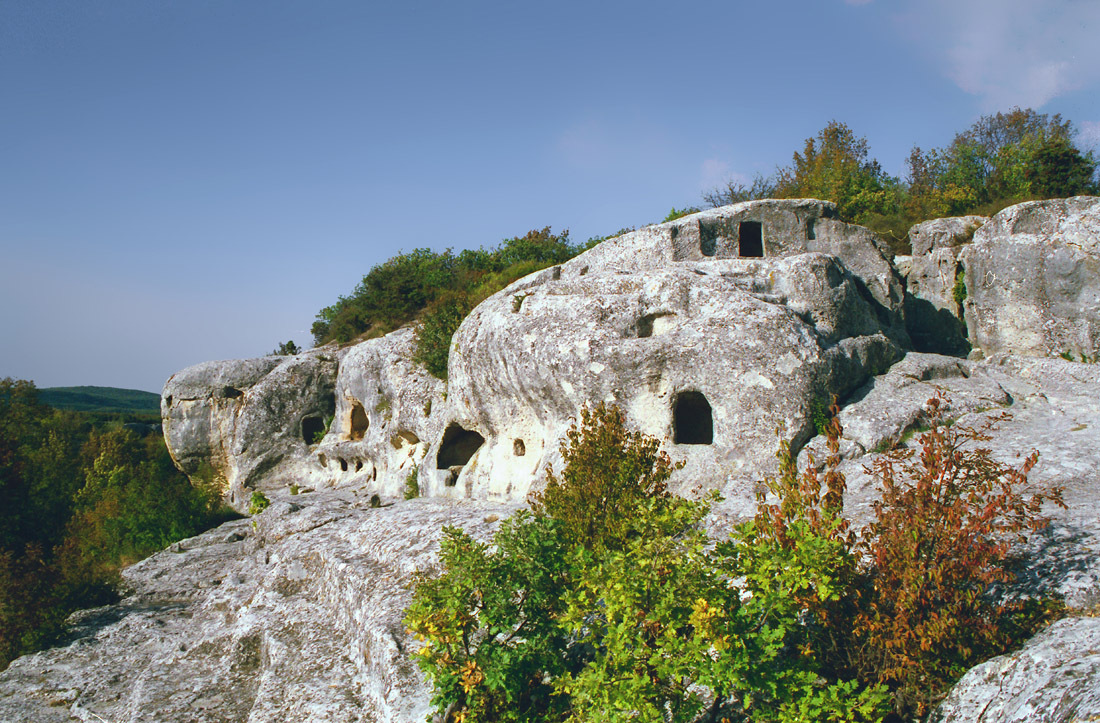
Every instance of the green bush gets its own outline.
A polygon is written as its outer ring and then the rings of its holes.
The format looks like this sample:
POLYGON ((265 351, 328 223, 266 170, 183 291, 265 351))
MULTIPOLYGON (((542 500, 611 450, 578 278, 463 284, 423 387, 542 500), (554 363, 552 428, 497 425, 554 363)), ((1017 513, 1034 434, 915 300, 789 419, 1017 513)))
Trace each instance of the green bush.
POLYGON ((952 296, 961 314, 964 303, 967 297, 967 290, 965 278, 965 271, 961 267, 957 272, 952 291, 952 296))
POLYGON ((667 223, 698 212, 702 209, 695 207, 687 207, 679 209, 672 207, 670 211, 660 223, 667 223))
POLYGON ((988 439, 988 429, 943 424, 941 399, 930 400, 919 462, 903 450, 878 458, 873 469, 883 488, 873 521, 858 538, 841 515, 846 481, 838 470, 840 429, 834 411, 826 426, 829 454, 822 467, 799 471, 787 446, 781 449, 779 475, 765 480, 756 517, 715 545, 704 530, 710 502, 675 498, 663 487, 672 467, 653 439, 625 429, 621 411, 606 405, 584 410, 562 449, 565 468, 533 500, 532 508, 507 519, 490 544, 479 543, 457 528, 444 530, 440 575, 420 577, 405 622, 424 644, 415 656, 434 686, 436 711, 465 720, 622 721, 872 721, 925 714, 965 669, 1020 642, 1058 611, 1056 602, 1002 602, 991 595, 992 585, 1008 583, 1008 542, 1045 523, 1038 510, 1045 501, 1060 503, 1060 493, 1027 497, 1020 493, 1035 456, 1013 471, 973 444, 988 439))
MULTIPOLYGON (((348 342, 361 335, 378 336, 420 319, 442 296, 465 297, 471 306, 520 277, 548 266, 563 263, 585 249, 570 243, 568 233, 555 234, 547 227, 503 241, 497 248, 461 251, 456 257, 451 250, 436 252, 426 249, 417 249, 410 253, 400 254, 372 268, 349 297, 340 297, 337 303, 319 311, 312 329, 315 343, 348 342)), ((434 346, 442 346, 438 341, 431 341, 434 346)))
POLYGON ((530 496, 531 509, 536 516, 553 518, 559 522, 561 533, 570 544, 592 549, 600 547, 620 548, 632 530, 636 508, 643 501, 651 499, 662 505, 672 499, 665 484, 674 468, 668 456, 659 450, 659 441, 654 437, 627 430, 621 408, 601 402, 598 406, 582 408, 579 421, 571 425, 561 449, 564 465, 560 479, 550 468, 544 489, 530 496))
POLYGON ((261 513, 270 506, 270 501, 262 491, 254 490, 251 495, 250 500, 248 513, 251 515, 256 515, 261 513))
POLYGON ((442 574, 419 579, 405 622, 425 645, 415 656, 434 686, 436 711, 472 721, 507 720, 690 721, 708 704, 711 721, 721 716, 760 721, 874 720, 885 698, 880 688, 862 689, 853 681, 830 681, 812 656, 790 653, 809 648, 803 599, 835 597, 838 542, 795 520, 787 528, 788 547, 779 548, 745 525, 733 540, 713 550, 702 524, 710 505, 672 497, 663 487, 672 467, 653 438, 626 430, 620 410, 602 405, 584 410, 563 448, 565 466, 560 479, 551 475, 544 493, 535 496, 533 507, 506 520, 490 545, 476 542, 460 530, 447 528, 441 548, 442 574))
POLYGON ((418 478, 418 469, 414 467, 406 477, 405 481, 404 496, 406 500, 414 499, 420 496, 420 492, 418 478))

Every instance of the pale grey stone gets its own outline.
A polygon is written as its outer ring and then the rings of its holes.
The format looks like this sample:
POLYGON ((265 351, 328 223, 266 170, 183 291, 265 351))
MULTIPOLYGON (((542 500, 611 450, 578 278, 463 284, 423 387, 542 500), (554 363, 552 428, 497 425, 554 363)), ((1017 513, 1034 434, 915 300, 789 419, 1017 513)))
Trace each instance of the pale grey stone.
POLYGON ((226 502, 239 511, 247 511, 251 490, 271 491, 284 486, 283 477, 293 474, 301 485, 316 482, 302 467, 309 454, 308 436, 331 419, 335 409, 334 388, 339 357, 344 351, 325 347, 293 356, 273 356, 249 360, 209 362, 190 367, 170 377, 164 388, 161 407, 165 441, 178 467, 193 479, 216 480, 224 489, 226 502))
POLYGON ((108 721, 115 723, 167 722, 288 723, 298 722, 421 723, 429 712, 430 690, 410 657, 419 644, 406 631, 402 620, 416 572, 435 569, 442 526, 460 526, 482 540, 516 507, 417 499, 372 510, 347 492, 331 491, 301 496, 300 505, 278 501, 257 517, 230 523, 179 543, 125 570, 128 593, 119 604, 78 613, 72 635, 59 646, 18 659, 0 675, 0 721, 108 721))
POLYGON ((1026 203, 1004 209, 975 233, 974 240, 959 256, 964 269, 968 294, 964 304, 969 340, 986 355, 1005 352, 1041 356, 1056 356, 1064 353, 1092 359, 1100 355, 1100 198, 1079 197, 1026 203))
POLYGON ((915 225, 910 228, 908 235, 913 257, 919 257, 941 249, 955 249, 957 254, 958 248, 970 242, 978 229, 990 220, 986 216, 965 216, 963 217, 952 217, 930 220, 915 225))
POLYGON ((946 700, 929 718, 929 723, 1077 723, 1100 720, 1100 617, 1082 617, 1058 621, 1027 643, 1022 650, 990 660, 970 670, 954 688, 946 700))

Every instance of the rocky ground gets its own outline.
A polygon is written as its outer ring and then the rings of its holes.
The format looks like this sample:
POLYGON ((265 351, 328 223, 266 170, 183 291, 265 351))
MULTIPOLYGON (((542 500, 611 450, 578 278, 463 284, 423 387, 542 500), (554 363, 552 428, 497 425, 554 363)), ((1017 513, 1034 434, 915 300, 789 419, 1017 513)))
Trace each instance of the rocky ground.
POLYGON ((869 519, 877 482, 864 467, 885 449, 915 444, 927 399, 943 393, 954 423, 976 425, 1007 412, 988 447, 1005 463, 1018 464, 1034 449, 1041 455, 1029 481, 1039 490, 1062 489, 1067 508, 1049 507, 1053 525, 1019 548, 1019 594, 1061 594, 1072 613, 1017 651, 978 666, 960 682, 935 716, 936 721, 1100 721, 1100 595, 1100 204, 1100 200, 1081 197, 1013 206, 990 220, 976 217, 930 221, 911 230, 914 255, 888 260, 873 233, 838 220, 832 204, 815 200, 761 201, 714 209, 611 239, 565 264, 523 278, 475 308, 454 336, 446 384, 411 362, 411 328, 342 349, 323 347, 299 356, 203 363, 172 376, 161 398, 166 440, 177 464, 194 479, 224 482, 227 502, 245 510, 252 490, 260 489, 275 501, 265 512, 186 540, 124 571, 127 593, 118 605, 79 613, 69 641, 17 660, 0 677, 0 721, 249 721, 422 721, 430 708, 430 692, 408 656, 415 648, 401 624, 415 572, 435 565, 441 527, 455 524, 484 539, 560 461, 558 446, 581 405, 606 399, 622 406, 630 425, 660 439, 680 467, 671 487, 685 494, 717 489, 725 498, 709 520, 716 536, 754 511, 757 480, 775 467, 776 429, 808 458, 823 459, 824 440, 812 437, 823 400, 840 396, 847 513, 858 526, 869 519), (404 501, 402 492, 412 482, 426 498, 404 501))
MULTIPOLYGON (((415 571, 432 567, 442 526, 454 524, 486 537, 517 505, 425 499, 388 501, 379 509, 350 490, 322 490, 275 503, 258 517, 235 521, 175 545, 126 570, 127 596, 117 605, 79 613, 72 637, 61 646, 19 659, 0 678, 0 721, 204 721, 423 721, 428 712, 430 693, 408 657, 415 645, 400 622, 415 571)), ((950 394, 963 424, 1003 410, 1011 413, 990 445, 998 457, 1012 461, 1037 448, 1042 456, 1030 479, 1040 487, 1064 486, 1067 510, 1051 509, 1056 523, 1031 546, 1023 579, 1030 589, 1059 591, 1078 614, 1100 602, 1100 510, 1095 503, 1100 473, 1100 366, 1058 360, 1003 356, 978 363, 931 355, 914 355, 868 385, 841 416, 851 432, 846 441, 850 514, 863 519, 874 494, 874 481, 861 470, 869 458, 859 447, 904 431, 917 422, 920 404, 940 388, 950 394)), ((1080 616, 1061 621, 1021 651, 979 666, 957 686, 937 721, 1073 721, 1100 715, 1100 621, 1080 616)), ((742 496, 716 512, 716 528, 724 527, 752 506, 742 496)))

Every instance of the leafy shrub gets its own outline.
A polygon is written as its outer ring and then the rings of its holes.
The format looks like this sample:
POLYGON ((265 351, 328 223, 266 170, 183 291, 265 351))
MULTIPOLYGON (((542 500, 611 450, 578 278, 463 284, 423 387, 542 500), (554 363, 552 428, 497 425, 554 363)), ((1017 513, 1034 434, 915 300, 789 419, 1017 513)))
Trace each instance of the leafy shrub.
POLYGON ((829 454, 820 470, 812 463, 799 472, 788 447, 780 447, 780 474, 764 481, 756 518, 736 528, 729 540, 713 544, 703 529, 710 504, 672 497, 664 487, 672 466, 652 438, 624 429, 622 411, 604 405, 584 411, 563 445, 564 471, 532 499, 532 509, 506 520, 489 546, 457 529, 447 528, 441 547, 442 574, 420 578, 405 622, 425 644, 416 657, 434 685, 437 711, 469 721, 500 720, 710 721, 878 721, 891 710, 902 719, 924 714, 967 668, 1022 641, 1059 611, 1057 602, 999 600, 993 587, 1009 582, 1008 545, 1046 522, 1039 510, 1046 501, 1061 504, 1060 493, 1023 494, 1034 454, 1017 471, 993 460, 989 450, 973 445, 989 439, 990 424, 974 429, 942 421, 943 399, 929 400, 919 458, 904 449, 878 458, 873 469, 883 491, 872 522, 857 537, 841 515, 846 481, 839 471, 839 426, 834 408, 826 426, 829 454))
POLYGON ((568 709, 568 699, 555 695, 550 682, 572 664, 565 652, 569 646, 567 632, 556 623, 564 607, 559 592, 568 582, 569 568, 564 547, 552 521, 521 512, 504 521, 495 536, 493 548, 476 541, 457 528, 445 528, 439 556, 444 572, 436 578, 422 577, 416 586, 413 602, 407 612, 406 624, 425 645, 416 653, 417 663, 434 685, 433 705, 445 716, 456 712, 466 721, 510 721, 563 720, 568 709))
POLYGON ((441 548, 442 574, 420 577, 405 622, 424 644, 416 659, 434 685, 436 711, 468 721, 508 720, 689 721, 709 704, 712 721, 721 715, 761 721, 830 720, 873 720, 884 698, 880 689, 861 689, 855 682, 823 680, 815 658, 791 653, 806 648, 803 599, 835 597, 838 577, 829 573, 838 543, 793 520, 788 527, 788 547, 778 548, 746 526, 734 541, 713 549, 702 525, 710 505, 672 497, 664 487, 672 466, 653 438, 625 429, 620 409, 602 405, 584 410, 562 446, 565 466, 560 479, 551 475, 544 493, 534 496, 532 512, 522 512, 505 521, 489 546, 475 541, 459 529, 446 528, 441 548))
POLYGON ((323 418, 323 423, 321 428, 313 430, 310 436, 309 445, 315 445, 320 443, 328 433, 334 418, 332 415, 325 415, 323 418))
POLYGON ((687 207, 679 209, 672 207, 670 211, 660 223, 667 223, 698 212, 702 209, 695 207, 687 207))
POLYGON ((714 207, 761 198, 815 197, 836 202, 841 217, 871 228, 888 242, 894 254, 909 253, 907 235, 911 225, 929 219, 969 214, 990 215, 1021 201, 1097 193, 1100 188, 1097 159, 1092 151, 1082 151, 1072 143, 1076 131, 1070 121, 1028 109, 1017 109, 982 117, 943 148, 926 150, 915 146, 906 160, 907 178, 903 180, 884 173, 878 161, 870 157, 868 143, 844 124, 832 120, 815 136, 805 140, 801 151, 794 154, 790 166, 778 167, 772 176, 757 175, 749 186, 733 180, 703 196, 705 202, 714 207))
POLYGON ((270 501, 262 491, 254 490, 251 495, 249 506, 249 515, 258 515, 270 506, 270 501))
POLYGON ((923 715, 968 668, 1019 643, 1043 623, 1049 604, 1039 600, 1030 604, 998 600, 989 593, 992 585, 1012 580, 1008 565, 1009 544, 1049 523, 1040 513, 1044 502, 1064 506, 1060 490, 1026 495, 1027 475, 1038 459, 1035 452, 1017 470, 995 460, 990 450, 976 445, 991 439, 994 421, 975 428, 943 422, 944 399, 937 397, 929 400, 926 411, 932 427, 920 437, 920 453, 900 449, 876 459, 872 470, 881 487, 881 500, 874 504, 875 519, 864 531, 860 551, 869 560, 857 614, 852 622, 851 659, 862 679, 887 683, 894 692, 897 712, 923 715))
POLYGON ((292 340, 280 343, 272 352, 272 355, 286 356, 299 354, 303 350, 292 340))
POLYGON ((429 373, 441 379, 446 379, 450 345, 453 335, 473 306, 468 295, 460 292, 447 292, 433 303, 424 313, 416 332, 416 348, 412 359, 426 368, 429 373))
POLYGON ((315 344, 332 341, 347 342, 363 334, 378 336, 415 321, 439 299, 447 295, 466 297, 470 307, 519 277, 548 266, 565 262, 585 249, 569 243, 568 232, 555 234, 548 227, 503 241, 497 248, 461 251, 456 257, 450 250, 439 253, 426 249, 417 249, 410 253, 400 254, 371 269, 349 297, 340 297, 337 303, 320 311, 312 328, 315 344))
POLYGON ((571 425, 561 449, 564 465, 560 479, 550 468, 544 490, 531 495, 530 504, 535 515, 550 517, 558 521, 562 533, 570 543, 591 549, 603 546, 619 547, 630 533, 636 506, 647 498, 666 503, 671 497, 665 484, 674 468, 668 456, 659 450, 659 441, 654 437, 627 430, 621 408, 601 402, 596 406, 582 408, 579 422, 571 425))
POLYGON ((0 669, 16 656, 49 644, 64 632, 66 618, 75 609, 113 601, 121 567, 184 537, 189 537, 225 519, 217 490, 192 485, 175 467, 160 435, 149 435, 142 439, 115 423, 106 424, 89 414, 52 410, 38 403, 34 383, 0 379, 0 482, 7 498, 0 510, 0 669))

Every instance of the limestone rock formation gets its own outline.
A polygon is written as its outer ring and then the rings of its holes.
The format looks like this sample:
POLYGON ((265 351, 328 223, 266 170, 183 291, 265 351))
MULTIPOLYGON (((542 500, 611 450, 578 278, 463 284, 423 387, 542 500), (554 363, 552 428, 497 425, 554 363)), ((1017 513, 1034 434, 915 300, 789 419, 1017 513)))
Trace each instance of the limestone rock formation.
POLYGON ((971 215, 962 217, 952 217, 930 220, 914 225, 908 232, 913 257, 925 256, 935 251, 945 249, 956 249, 970 242, 978 229, 989 221, 988 217, 971 215))
POLYGON ((75 721, 195 723, 210 721, 265 723, 422 723, 429 709, 430 691, 409 656, 417 644, 404 632, 403 611, 410 601, 413 574, 433 568, 443 525, 458 525, 481 539, 515 508, 468 502, 459 507, 444 501, 417 500, 376 509, 347 491, 331 490, 296 497, 297 503, 276 502, 260 516, 228 523, 152 556, 123 572, 129 594, 117 605, 78 613, 71 639, 62 646, 19 658, 0 677, 0 721, 75 721))
POLYGON ((934 220, 915 225, 908 231, 913 256, 894 259, 906 280, 905 323, 915 349, 919 351, 961 356, 966 356, 972 346, 967 340, 967 331, 958 297, 964 289, 958 257, 962 247, 970 242, 976 232, 988 219, 979 215, 934 220))
POLYGON ((974 234, 974 241, 959 254, 965 273, 967 293, 965 312, 970 341, 986 355, 1002 352, 1042 356, 1071 355, 1075 358, 1095 359, 1100 353, 1100 198, 1077 197, 1025 203, 1003 210, 974 234))
POLYGON ((415 343, 413 330, 405 328, 379 339, 368 340, 352 347, 342 359, 336 385, 336 414, 329 433, 314 451, 318 465, 327 471, 332 486, 353 485, 387 497, 402 497, 410 474, 415 479, 427 452, 428 441, 442 436, 442 412, 445 384, 412 361, 415 343))
POLYGON ((286 486, 283 477, 292 471, 296 482, 304 486, 313 482, 313 475, 299 463, 307 455, 311 438, 324 431, 326 419, 331 421, 335 405, 333 393, 340 350, 320 349, 289 357, 271 356, 258 359, 206 362, 185 369, 169 378, 162 395, 162 416, 166 443, 178 467, 192 478, 224 487, 226 501, 240 511, 247 509, 251 489, 270 490, 286 486))
POLYGON ((455 334, 446 386, 412 362, 414 334, 409 328, 341 350, 319 349, 302 356, 199 365, 176 375, 165 388, 166 439, 182 468, 193 476, 211 468, 228 480, 233 502, 240 510, 247 504, 246 486, 286 495, 290 487, 346 487, 393 500, 411 484, 423 495, 521 501, 556 460, 568 426, 584 404, 604 400, 618 402, 635 426, 666 441, 674 458, 685 463, 673 486, 683 493, 703 482, 747 503, 753 482, 774 466, 777 426, 798 445, 813 435, 813 414, 834 394, 846 395, 899 358, 908 344, 902 318, 904 290, 873 233, 837 220, 833 204, 812 200, 751 202, 704 212, 611 239, 563 265, 528 276, 479 305, 455 334), (293 374, 302 378, 280 389, 275 384, 293 374))
POLYGON ((633 426, 662 440, 674 460, 685 464, 670 483, 681 494, 701 487, 721 489, 730 500, 751 501, 753 483, 774 466, 778 430, 799 445, 813 434, 813 413, 835 394, 843 396, 899 358, 907 341, 902 320, 903 287, 872 233, 836 220, 832 204, 804 200, 751 202, 707 211, 608 240, 565 264, 522 279, 480 304, 462 324, 452 341, 444 435, 431 442, 427 459, 436 463, 432 477, 421 473, 421 489, 433 494, 521 500, 559 458, 559 446, 582 405, 603 400, 618 403, 633 426), (456 441, 474 436, 476 455, 452 455, 456 441))
MULTIPOLYGON (((949 415, 967 425, 1010 411, 992 443, 994 456, 1013 464, 1035 448, 1042 456, 1030 479, 1040 489, 1063 487, 1068 510, 1050 509, 1055 524, 1021 552, 1019 594, 1058 592, 1078 612, 1100 603, 1100 366, 1048 357, 1097 355, 1099 199, 1076 198, 1007 208, 965 240, 980 219, 947 219, 914 228, 914 256, 901 261, 899 276, 873 233, 837 220, 833 204, 812 200, 751 202, 704 212, 611 239, 567 263, 526 277, 479 305, 455 334, 446 385, 412 362, 413 329, 341 349, 327 347, 293 356, 200 364, 172 376, 161 398, 165 435, 176 463, 193 478, 222 481, 238 510, 246 507, 251 488, 265 491, 275 502, 263 513, 176 544, 125 571, 126 595, 119 605, 79 613, 71 640, 16 661, 0 675, 0 720, 67 721, 424 721, 430 691, 408 657, 415 647, 401 622, 413 574, 436 564, 441 527, 457 524, 483 540, 542 478, 547 465, 560 465, 559 443, 582 405, 607 399, 621 405, 631 426, 660 438, 673 459, 686 463, 671 483, 679 493, 718 488, 728 499, 709 519, 710 530, 722 531, 753 510, 753 482, 773 468, 777 427, 808 456, 823 456, 813 417, 835 393, 842 407, 846 513, 858 524, 867 520, 878 491, 865 465, 890 446, 915 446, 926 399, 940 391, 950 396, 949 415), (909 329, 918 348, 930 347, 913 300, 958 319, 953 290, 957 268, 965 269, 967 334, 984 359, 909 351, 909 329), (427 499, 400 500, 411 481, 427 499)), ((1025 648, 972 670, 939 712, 940 720, 1080 720, 1098 713, 1097 625, 1077 617, 1052 627, 1025 648)))
MULTIPOLYGON (((560 274, 511 287, 480 305, 456 333, 449 373, 448 424, 479 434, 485 444, 457 479, 460 495, 507 499, 522 498, 541 477, 544 466, 558 463, 558 448, 571 420, 585 403, 607 399, 623 407, 630 425, 663 440, 672 458, 686 464, 672 479, 673 489, 686 494, 694 485, 721 486, 728 495, 751 497, 751 483, 774 464, 777 426, 800 443, 813 435, 813 408, 834 391, 845 395, 900 356, 898 347, 884 335, 871 305, 859 293, 856 280, 833 258, 816 253, 766 261, 736 260, 692 261, 642 274, 592 267, 582 276, 583 264, 563 267, 560 274)), ((431 480, 431 494, 446 494, 446 480, 431 480)), ((430 451, 440 460, 449 452, 445 439, 430 451)))
POLYGON ((1100 617, 1062 619, 1034 638, 1020 651, 993 659, 971 669, 955 687, 948 698, 930 718, 929 723, 1073 723, 1100 719, 1100 625, 1100 617))
MULTIPOLYGON (((483 540, 518 506, 470 500, 426 499, 402 501, 372 509, 365 493, 343 486, 276 500, 262 515, 228 524, 163 551, 124 571, 128 592, 119 605, 80 613, 71 639, 54 648, 18 659, 0 675, 0 720, 53 722, 109 720, 114 723, 210 721, 280 723, 303 721, 416 723, 425 719, 431 694, 409 657, 417 645, 400 624, 414 571, 435 566, 442 525, 458 525, 483 540)), ((1024 585, 1063 592, 1069 605, 1079 609, 1100 602, 1100 513, 1094 501, 1100 482, 1100 399, 1100 367, 1062 360, 1008 356, 976 362, 912 353, 869 388, 860 403, 864 411, 849 418, 853 430, 865 423, 870 438, 886 437, 941 385, 949 385, 954 399, 977 400, 1003 389, 1011 414, 994 441, 994 453, 1009 463, 1037 447, 1041 460, 1030 477, 1038 486, 1066 486, 1067 510, 1051 509, 1055 524, 1028 552, 1024 585)), ((1100 687, 1094 663, 1095 631, 1090 622, 1069 621, 1053 627, 1021 652, 976 670, 1006 672, 1000 679, 973 673, 951 696, 945 720, 966 720, 973 710, 1029 710, 1013 700, 1060 713, 1037 719, 1067 723, 1096 709, 1080 704, 1058 708, 1052 700, 1088 701, 1100 687)), ((868 454, 847 461, 849 514, 865 520, 875 483, 860 472, 868 454)), ((991 411, 964 413, 958 423, 974 423, 1002 409, 1002 396, 991 411)), ((716 511, 715 528, 729 527, 736 511, 716 511)))

